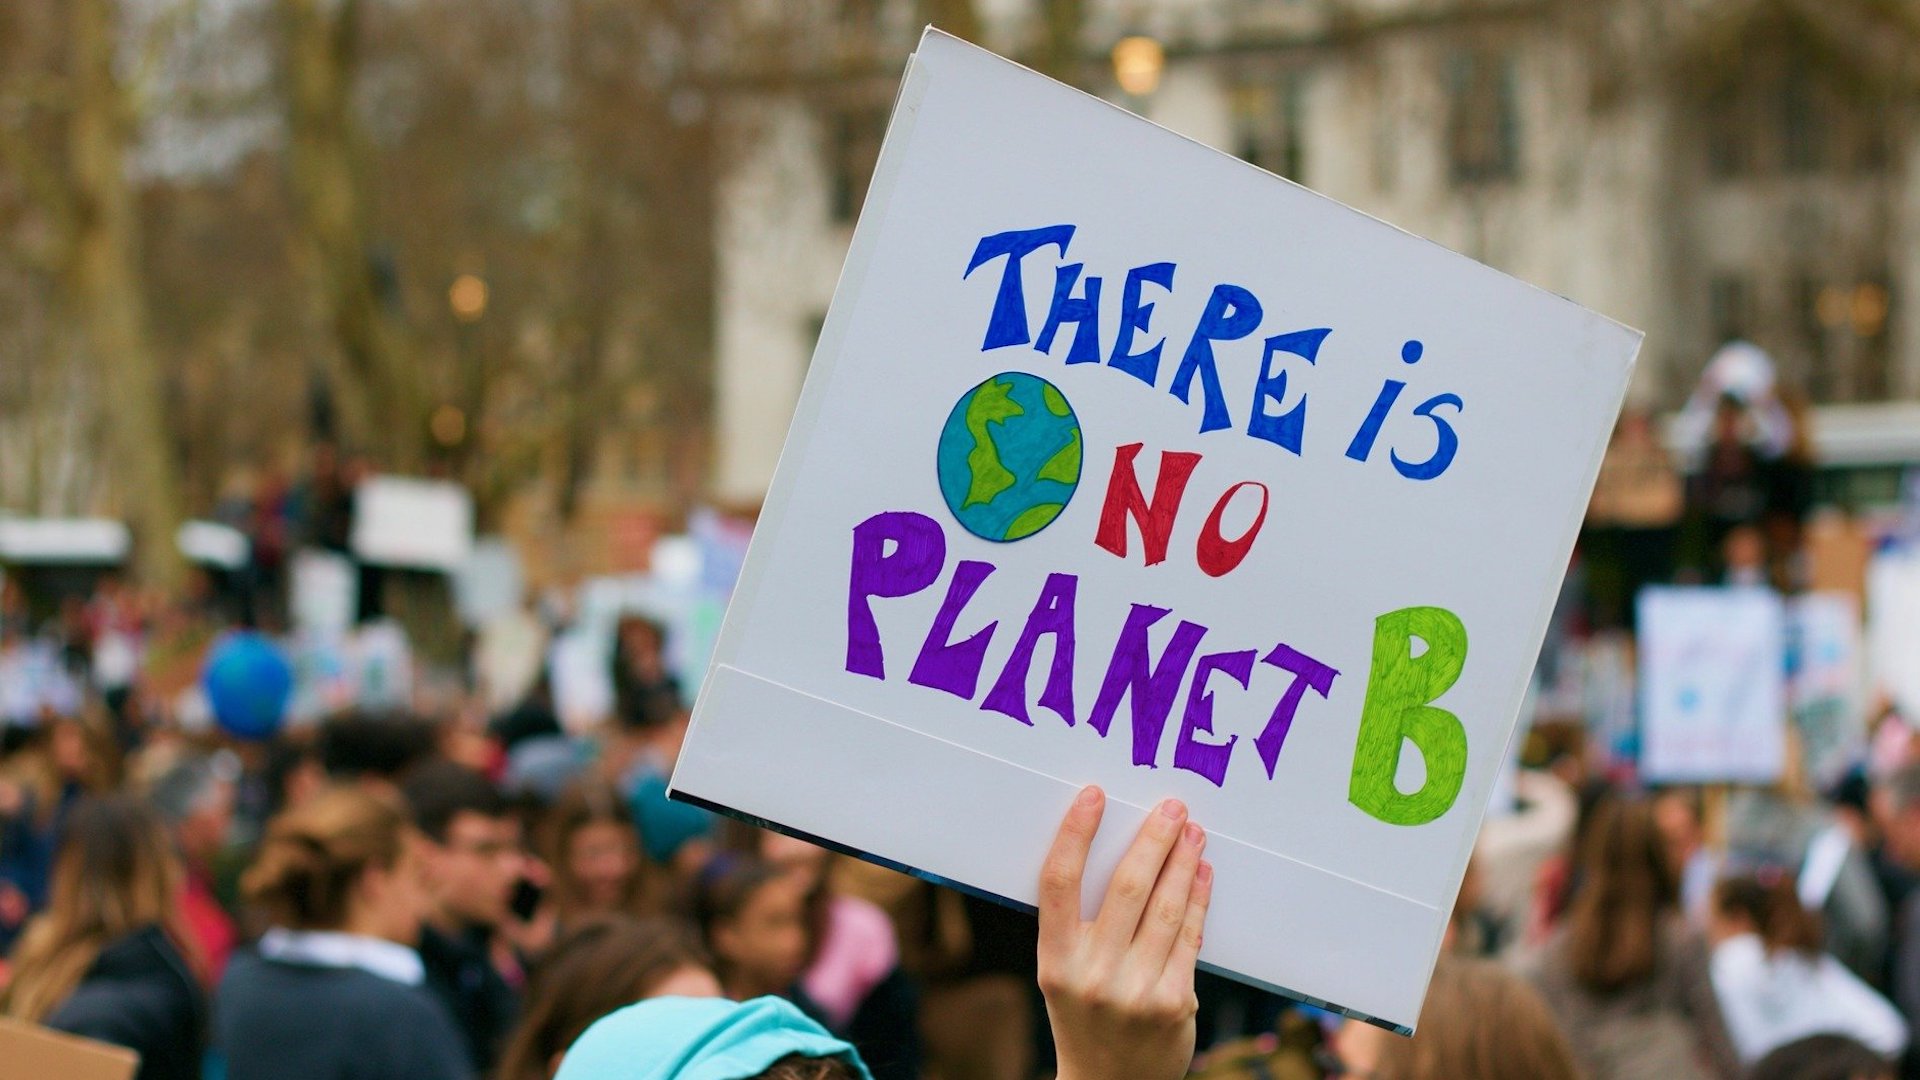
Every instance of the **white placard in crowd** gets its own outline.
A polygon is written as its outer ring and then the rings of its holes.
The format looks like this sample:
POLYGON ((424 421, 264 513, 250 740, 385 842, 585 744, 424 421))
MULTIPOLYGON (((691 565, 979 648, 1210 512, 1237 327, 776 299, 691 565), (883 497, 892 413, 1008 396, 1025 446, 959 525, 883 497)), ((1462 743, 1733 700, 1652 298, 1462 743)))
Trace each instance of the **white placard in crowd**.
POLYGON ((289 584, 291 624, 300 632, 329 639, 341 638, 353 627, 358 609, 358 571, 349 559, 336 553, 319 549, 300 549, 291 560, 289 584))
POLYGON ((1641 707, 1641 778, 1653 783, 1772 782, 1784 769, 1787 704, 1785 669, 1785 609, 1779 595, 1766 588, 1660 587, 1643 590, 1638 599, 1639 681, 1641 707))
POLYGON ((371 565, 454 572, 468 560, 473 546, 474 508, 470 494, 457 483, 392 476, 378 476, 362 481, 355 491, 354 514, 350 543, 354 556, 371 565))
POLYGON ((470 627, 479 627, 490 620, 521 610, 525 596, 524 574, 519 554, 510 541, 500 537, 484 537, 475 542, 467 559, 454 571, 451 581, 456 609, 463 623, 470 627))
POLYGON ((1086 886, 1091 904, 1150 808, 1178 796, 1206 829, 1217 884, 1201 961, 1210 968, 1404 1029, 1412 1028, 1640 340, 1637 332, 933 31, 917 51, 673 782, 674 796, 731 810, 1014 903, 1033 904, 1043 854, 1080 785, 1098 781, 1110 797, 1086 886))
POLYGON ((1888 697, 1911 726, 1920 727, 1920 552, 1909 548, 1896 548, 1876 554, 1868 566, 1867 583, 1869 669, 1874 688, 1888 697))
POLYGON ((1866 732, 1862 696, 1863 674, 1861 628, 1858 606, 1851 593, 1821 592, 1799 595, 1788 601, 1789 701, 1805 774, 1821 790, 1841 779, 1864 755, 1866 732))

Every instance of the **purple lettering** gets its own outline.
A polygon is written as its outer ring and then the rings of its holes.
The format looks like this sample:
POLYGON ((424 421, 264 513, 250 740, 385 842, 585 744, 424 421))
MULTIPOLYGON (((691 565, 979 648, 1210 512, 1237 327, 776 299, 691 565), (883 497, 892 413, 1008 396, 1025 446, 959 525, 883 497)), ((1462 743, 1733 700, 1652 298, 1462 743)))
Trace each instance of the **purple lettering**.
POLYGON ((1090 717, 1089 726, 1104 738, 1122 698, 1131 693, 1134 764, 1154 767, 1158 749, 1175 696, 1206 628, 1184 620, 1180 622, 1157 665, 1151 661, 1150 627, 1171 612, 1167 609, 1134 603, 1120 635, 1090 717))
POLYGON ((948 590, 909 676, 909 681, 915 684, 945 691, 970 701, 975 692, 986 649, 998 624, 993 622, 963 641, 955 643, 950 639, 959 614, 985 581, 996 569, 991 563, 966 559, 958 564, 948 590))
POLYGON ((1261 661, 1296 675, 1280 699, 1266 726, 1256 740, 1255 744, 1270 780, 1274 776, 1279 755, 1305 691, 1310 685, 1323 699, 1327 697, 1338 671, 1281 642, 1261 661))
POLYGON ((918 592, 935 582, 944 564, 945 538, 938 523, 926 515, 910 512, 885 512, 872 516, 854 528, 847 617, 846 671, 884 680, 884 659, 878 628, 870 606, 871 597, 898 598, 918 592))
POLYGON ((1230 736, 1224 744, 1201 742, 1196 734, 1212 734, 1214 694, 1206 688, 1209 677, 1216 671, 1224 672, 1238 682, 1243 689, 1248 687, 1256 654, 1255 650, 1202 655, 1197 664, 1185 706, 1182 725, 1175 746, 1173 766, 1199 774, 1217 787, 1222 786, 1233 746, 1237 743, 1238 735, 1230 736))
POLYGON ((1037 703, 1057 713, 1069 727, 1075 724, 1073 696, 1074 614, 1078 578, 1072 574, 1050 573, 1006 664, 981 706, 1011 717, 1031 726, 1026 699, 1028 675, 1037 643, 1042 636, 1054 634, 1055 642, 1047 683, 1037 703))

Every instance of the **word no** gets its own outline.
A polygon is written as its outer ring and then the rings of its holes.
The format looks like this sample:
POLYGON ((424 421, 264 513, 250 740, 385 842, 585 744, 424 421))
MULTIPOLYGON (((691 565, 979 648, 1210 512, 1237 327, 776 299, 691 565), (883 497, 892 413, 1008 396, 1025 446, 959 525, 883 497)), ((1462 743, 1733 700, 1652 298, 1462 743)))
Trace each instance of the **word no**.
MULTIPOLYGON (((1082 277, 1084 263, 1057 264, 1051 302, 1037 338, 1031 333, 1022 275, 1023 260, 1043 248, 1056 247, 1063 260, 1077 226, 1064 224, 987 235, 978 242, 962 279, 995 260, 1004 260, 981 351, 1026 344, 1049 355, 1062 328, 1073 326, 1066 364, 1102 363, 1157 387, 1166 336, 1144 345, 1139 339, 1150 333, 1156 304, 1143 298, 1149 284, 1171 294, 1178 266, 1171 262, 1152 262, 1126 270, 1110 351, 1101 347, 1101 276, 1082 277)), ((1203 396, 1201 434, 1234 426, 1223 391, 1214 345, 1250 338, 1261 325, 1264 307, 1252 291, 1238 284, 1216 283, 1167 387, 1181 403, 1189 403, 1196 378, 1203 396)), ((1307 416, 1307 396, 1303 392, 1291 408, 1279 411, 1286 398, 1289 372, 1278 366, 1280 356, 1294 356, 1314 366, 1331 327, 1289 331, 1265 337, 1244 432, 1301 456, 1307 416)), ((1460 448, 1457 433, 1442 409, 1459 416, 1465 405, 1456 393, 1438 393, 1413 406, 1411 415, 1432 423, 1435 447, 1424 459, 1407 460, 1391 447, 1387 455, 1398 474, 1413 480, 1431 480, 1446 472, 1460 448)), ((1367 462, 1407 382, 1387 378, 1351 438, 1344 456, 1356 461, 1367 462)), ((1406 365, 1418 364, 1425 350, 1420 340, 1407 340, 1400 351, 1406 365)))
MULTIPOLYGON (((1181 618, 1156 658, 1149 632, 1172 611, 1136 602, 1117 633, 1085 725, 1104 739, 1124 702, 1128 709, 1134 765, 1158 768, 1171 715, 1183 683, 1187 688, 1170 763, 1222 787, 1241 735, 1220 739, 1214 728, 1216 691, 1232 683, 1249 692, 1257 663, 1290 676, 1252 745, 1270 781, 1307 690, 1327 699, 1340 671, 1281 641, 1267 650, 1237 649, 1200 653, 1209 628, 1181 618)), ((1467 758, 1466 730, 1455 715, 1432 704, 1456 682, 1466 662, 1467 637, 1459 618, 1442 608, 1412 606, 1378 618, 1349 785, 1349 801, 1380 821, 1414 826, 1437 819, 1452 806, 1463 784, 1467 758), (1402 793, 1395 782, 1403 749, 1409 742, 1421 753, 1426 778, 1416 792, 1402 793), (1425 644, 1416 656, 1413 641, 1425 644)), ((940 524, 924 514, 901 511, 876 514, 853 528, 846 630, 845 670, 884 681, 887 664, 872 601, 912 596, 931 587, 945 570, 947 542, 940 524)), ((1005 660, 979 705, 1032 727, 1027 682, 1041 640, 1052 639, 1046 683, 1036 703, 1073 728, 1080 718, 1074 689, 1080 634, 1075 615, 1079 578, 1071 573, 1048 574, 1005 660)), ((978 695, 988 651, 1000 627, 997 620, 955 639, 967 606, 997 566, 971 558, 955 564, 945 594, 907 675, 907 682, 972 701, 978 695)))

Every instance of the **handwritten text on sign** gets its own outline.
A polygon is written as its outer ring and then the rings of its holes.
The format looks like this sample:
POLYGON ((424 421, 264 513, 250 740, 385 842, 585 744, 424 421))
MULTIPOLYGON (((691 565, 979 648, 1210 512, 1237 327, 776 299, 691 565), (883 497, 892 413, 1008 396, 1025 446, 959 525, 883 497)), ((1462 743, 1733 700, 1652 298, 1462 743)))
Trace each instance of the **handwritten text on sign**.
MULTIPOLYGON (((1274 704, 1250 742, 1270 780, 1308 690, 1325 700, 1342 670, 1283 641, 1203 653, 1208 627, 1182 618, 1156 657, 1149 634, 1172 610, 1135 602, 1114 637, 1085 725, 1103 739, 1126 704, 1135 765, 1159 766, 1180 687, 1188 685, 1170 755, 1171 765, 1222 786, 1242 733, 1216 733, 1216 694, 1234 686, 1251 695, 1260 670, 1280 673, 1274 704)), ((1459 678, 1467 657, 1467 633, 1460 619, 1442 607, 1422 606, 1390 611, 1376 620, 1349 788, 1349 801, 1381 821, 1406 826, 1434 821, 1452 807, 1465 778, 1468 737, 1457 716, 1434 704, 1459 678), (1426 776, 1417 791, 1401 792, 1395 781, 1407 742, 1419 749, 1426 776)), ((957 405, 942 441, 942 485, 957 519, 974 534, 1003 543, 1036 534, 1057 517, 1079 482, 1080 430, 1070 406, 1049 382, 1012 371, 980 384, 957 405), (1033 452, 1033 496, 997 515, 993 508, 1016 483, 1006 455, 1033 452), (1022 418, 1044 421, 1030 437, 1008 425, 1022 418), (1011 431, 995 443, 989 431, 1011 431)), ((908 670, 907 682, 962 698, 1031 726, 1027 684, 1039 644, 1049 640, 1053 654, 1038 704, 1072 728, 1082 719, 1075 693, 1078 575, 1052 572, 1042 580, 1010 654, 981 694, 987 650, 1001 628, 997 620, 955 641, 966 607, 998 567, 986 560, 964 559, 954 565, 941 603, 908 670)), ((854 674, 886 679, 886 656, 872 604, 927 591, 947 572, 947 535, 938 520, 916 511, 887 511, 870 516, 852 530, 845 668, 854 674)), ((1002 261, 982 351, 1027 345, 1048 354, 1063 326, 1075 326, 1065 363, 1100 363, 1100 277, 1082 277, 1083 264, 1058 265, 1051 302, 1037 340, 1031 333, 1021 274, 1023 259, 1052 247, 1065 257, 1073 225, 996 233, 979 240, 965 274, 1002 261)), ((1118 558, 1129 558, 1129 518, 1139 533, 1146 566, 1165 561, 1172 528, 1201 454, 1163 450, 1150 496, 1135 469, 1144 443, 1117 445, 1093 544, 1118 558)), ((1232 426, 1213 347, 1254 336, 1264 309, 1252 290, 1216 283, 1175 369, 1168 391, 1187 404, 1197 379, 1203 399, 1202 433, 1232 426)), ((1245 433, 1299 455, 1307 418, 1306 394, 1285 410, 1287 372, 1278 359, 1290 355, 1312 366, 1332 330, 1323 326, 1266 336, 1245 433)), ((1269 489, 1247 479, 1221 493, 1196 542, 1195 565, 1213 578, 1229 574, 1246 559, 1267 517, 1269 489), (1229 539, 1221 529, 1226 508, 1244 490, 1257 491, 1260 507, 1245 534, 1229 539)), ((1146 346, 1155 304, 1142 299, 1145 285, 1172 290, 1177 266, 1158 261, 1127 270, 1108 366, 1157 387, 1165 338, 1146 346)), ((1421 460, 1387 454, 1394 469, 1409 480, 1430 481, 1444 474, 1458 451, 1458 435, 1441 410, 1464 412, 1460 396, 1440 392, 1410 410, 1435 428, 1433 451, 1421 460)), ((1367 462, 1407 383, 1389 378, 1356 428, 1344 456, 1367 462)), ((1408 366, 1422 359, 1422 344, 1409 339, 1400 355, 1408 366)))

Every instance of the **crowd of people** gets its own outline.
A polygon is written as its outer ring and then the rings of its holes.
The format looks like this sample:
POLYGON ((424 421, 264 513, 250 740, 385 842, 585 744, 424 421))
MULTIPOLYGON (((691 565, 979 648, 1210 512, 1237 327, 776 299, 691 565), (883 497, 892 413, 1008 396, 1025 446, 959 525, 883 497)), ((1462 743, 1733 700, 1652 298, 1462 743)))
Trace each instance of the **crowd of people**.
MULTIPOLYGON (((49 663, 70 676, 0 718, 0 1014, 137 1049, 142 1080, 377 1077, 599 1080, 636 1077, 933 1078, 1277 1077, 1865 1080, 1920 1076, 1911 1038, 1920 1001, 1920 744, 1890 715, 1863 765, 1827 792, 1794 781, 1740 791, 1646 790, 1578 734, 1535 731, 1508 810, 1490 817, 1468 871, 1416 1036, 1411 1038, 1194 970, 1212 880, 1203 827, 1172 801, 1147 818, 1092 920, 1082 919, 1080 872, 1105 803, 1094 788, 1066 811, 1039 886, 1038 918, 668 799, 665 789, 690 716, 659 625, 636 615, 621 620, 610 661, 611 717, 585 729, 558 716, 546 676, 504 702, 476 662, 445 690, 255 732, 184 724, 161 704, 233 610, 140 602, 110 578, 90 601, 69 603, 36 627, 16 598, 0 597, 0 684, 49 663)), ((1581 552, 1594 588, 1574 601, 1589 626, 1622 620, 1615 581, 1791 579, 1805 503, 1804 435, 1758 457, 1746 402, 1717 401, 1708 454, 1685 482, 1640 421, 1623 423, 1581 552)))

